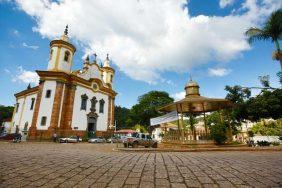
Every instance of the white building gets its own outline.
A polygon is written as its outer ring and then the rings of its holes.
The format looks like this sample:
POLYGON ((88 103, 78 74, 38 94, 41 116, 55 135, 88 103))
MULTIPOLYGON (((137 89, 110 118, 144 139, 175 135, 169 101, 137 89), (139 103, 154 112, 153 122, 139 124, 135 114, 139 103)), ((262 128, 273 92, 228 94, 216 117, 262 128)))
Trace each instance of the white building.
POLYGON ((50 138, 55 132, 62 136, 74 135, 78 134, 82 136, 85 134, 95 132, 98 137, 113 131, 114 123, 114 101, 117 93, 113 90, 113 78, 115 73, 114 69, 110 67, 110 61, 108 55, 105 60, 103 66, 99 66, 96 61, 96 53, 94 61, 90 63, 89 56, 85 59, 83 69, 72 71, 73 57, 76 50, 75 46, 71 44, 67 35, 68 31, 67 26, 65 31, 61 38, 50 42, 50 57, 46 71, 38 70, 36 71, 40 78, 39 86, 31 88, 29 87, 25 90, 15 94, 16 99, 16 103, 12 121, 13 130, 18 130, 27 134, 30 139, 34 139, 39 137, 46 138, 50 138))

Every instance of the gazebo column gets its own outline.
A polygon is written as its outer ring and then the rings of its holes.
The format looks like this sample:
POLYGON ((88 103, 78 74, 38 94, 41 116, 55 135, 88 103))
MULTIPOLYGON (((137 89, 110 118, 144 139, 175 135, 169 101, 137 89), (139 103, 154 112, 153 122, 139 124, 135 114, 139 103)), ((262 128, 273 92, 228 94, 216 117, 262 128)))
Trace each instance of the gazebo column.
POLYGON ((205 130, 206 138, 207 140, 208 133, 207 129, 206 120, 205 112, 204 103, 202 103, 203 112, 204 118, 204 124, 205 130))
POLYGON ((227 137, 227 139, 228 137, 227 142, 230 143, 233 141, 232 131, 230 118, 229 113, 229 109, 227 112, 228 122, 227 137))
POLYGON ((178 130, 178 135, 180 139, 181 137, 181 131, 179 119, 179 113, 177 112, 179 112, 177 104, 176 105, 177 114, 178 118, 177 120, 178 130))
POLYGON ((180 104, 181 118, 181 139, 183 143, 184 141, 184 124, 183 113, 182 104, 180 104))

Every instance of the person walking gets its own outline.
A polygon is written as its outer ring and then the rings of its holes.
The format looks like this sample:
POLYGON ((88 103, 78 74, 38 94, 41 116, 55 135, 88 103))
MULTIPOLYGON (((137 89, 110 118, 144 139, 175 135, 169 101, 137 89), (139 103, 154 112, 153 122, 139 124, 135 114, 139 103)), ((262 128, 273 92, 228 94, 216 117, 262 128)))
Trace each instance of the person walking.
POLYGON ((57 140, 57 134, 55 132, 53 135, 53 142, 56 142, 57 140))

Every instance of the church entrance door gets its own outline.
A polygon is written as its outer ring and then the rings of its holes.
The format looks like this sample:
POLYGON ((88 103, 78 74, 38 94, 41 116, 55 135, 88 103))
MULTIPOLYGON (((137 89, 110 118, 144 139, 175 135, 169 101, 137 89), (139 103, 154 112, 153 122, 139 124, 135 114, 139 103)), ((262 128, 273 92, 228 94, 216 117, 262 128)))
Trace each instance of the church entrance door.
POLYGON ((97 118, 93 117, 88 117, 88 128, 87 126, 88 136, 89 138, 94 137, 95 137, 95 135, 97 128, 97 118))

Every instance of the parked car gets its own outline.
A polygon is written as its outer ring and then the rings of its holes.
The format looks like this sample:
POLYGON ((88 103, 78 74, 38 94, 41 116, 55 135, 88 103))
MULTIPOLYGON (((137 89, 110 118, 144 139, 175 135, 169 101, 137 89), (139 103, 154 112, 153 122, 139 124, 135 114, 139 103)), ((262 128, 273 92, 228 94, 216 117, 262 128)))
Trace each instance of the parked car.
POLYGON ((73 143, 82 142, 82 138, 77 139, 77 136, 71 136, 69 137, 59 138, 59 142, 62 143, 73 143))
POLYGON ((102 143, 106 142, 106 139, 101 137, 96 137, 98 138, 91 138, 87 141, 90 143, 102 143))
POLYGON ((118 143, 120 139, 117 137, 114 136, 108 139, 107 140, 106 142, 109 143, 118 143))
POLYGON ((140 133, 136 133, 135 135, 134 133, 132 137, 128 137, 123 141, 124 147, 128 147, 130 146, 134 148, 137 148, 139 146, 143 146, 147 148, 150 147, 157 148, 157 141, 151 138, 152 137, 148 134, 140 133))

